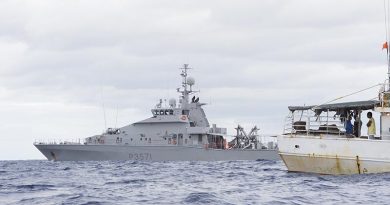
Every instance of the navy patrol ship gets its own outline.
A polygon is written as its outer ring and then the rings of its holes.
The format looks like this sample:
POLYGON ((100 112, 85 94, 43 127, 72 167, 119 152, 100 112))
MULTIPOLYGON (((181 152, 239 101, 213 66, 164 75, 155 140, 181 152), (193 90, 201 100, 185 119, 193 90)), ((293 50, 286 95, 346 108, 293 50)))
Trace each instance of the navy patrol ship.
POLYGON ((212 161, 235 160, 256 160, 260 159, 271 160, 278 160, 279 158, 276 143, 271 140, 265 141, 257 135, 258 128, 255 127, 247 134, 241 126, 236 127, 237 133, 229 143, 227 139, 227 132, 226 128, 217 127, 214 123, 211 127, 202 106, 206 103, 201 103, 192 88, 195 83, 195 79, 188 76, 189 65, 185 63, 182 69, 181 67, 182 86, 176 90, 181 95, 177 104, 175 99, 169 99, 169 106, 163 106, 162 100, 151 110, 152 116, 148 118, 120 128, 108 128, 104 133, 97 135, 85 138, 83 142, 61 142, 59 143, 35 142, 34 145, 48 160, 59 161, 104 160, 169 161, 212 161))

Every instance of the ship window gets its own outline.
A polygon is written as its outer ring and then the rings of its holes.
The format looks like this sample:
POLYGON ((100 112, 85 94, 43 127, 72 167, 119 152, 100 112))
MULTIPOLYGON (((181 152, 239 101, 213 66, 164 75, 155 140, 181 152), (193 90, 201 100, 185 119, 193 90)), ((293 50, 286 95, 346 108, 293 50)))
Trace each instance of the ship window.
POLYGON ((177 138, 177 134, 173 134, 173 138, 176 139, 177 138))
POLYGON ((164 111, 162 110, 160 110, 160 115, 164 115, 164 111))
POLYGON ((182 110, 182 115, 189 115, 189 111, 187 110, 182 110))
POLYGON ((190 127, 195 127, 195 123, 194 122, 190 122, 190 127))
POLYGON ((173 115, 174 111, 173 113, 173 110, 169 110, 169 114, 172 115, 173 115))
POLYGON ((165 110, 165 115, 168 115, 169 114, 169 110, 165 110))
POLYGON ((183 134, 180 134, 178 135, 180 139, 183 139, 183 134))

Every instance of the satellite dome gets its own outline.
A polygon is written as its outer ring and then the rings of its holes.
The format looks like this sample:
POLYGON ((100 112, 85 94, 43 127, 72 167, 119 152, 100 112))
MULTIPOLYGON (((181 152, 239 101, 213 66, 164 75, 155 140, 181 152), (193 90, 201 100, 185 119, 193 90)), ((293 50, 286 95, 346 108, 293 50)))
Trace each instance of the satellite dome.
POLYGON ((187 80, 187 84, 191 86, 195 84, 195 79, 192 77, 188 77, 187 80))
POLYGON ((170 107, 176 107, 176 100, 174 98, 170 98, 172 99, 169 99, 169 103, 170 107))

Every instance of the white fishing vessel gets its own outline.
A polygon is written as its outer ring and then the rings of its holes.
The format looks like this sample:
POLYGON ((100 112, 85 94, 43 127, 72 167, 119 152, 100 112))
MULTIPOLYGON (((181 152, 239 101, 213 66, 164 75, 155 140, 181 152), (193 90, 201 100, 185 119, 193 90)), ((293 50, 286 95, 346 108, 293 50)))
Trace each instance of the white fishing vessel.
POLYGON ((390 172, 390 58, 388 45, 389 33, 389 1, 384 1, 385 12, 386 41, 383 45, 383 49, 387 50, 387 61, 388 67, 387 78, 384 82, 345 96, 344 97, 354 95, 372 88, 379 88, 378 96, 367 101, 360 101, 329 104, 331 102, 337 101, 343 98, 341 97, 324 104, 311 106, 289 106, 290 112, 286 119, 285 123, 284 134, 277 137, 280 155, 286 166, 289 171, 337 175, 342 174, 362 174, 390 172), (379 119, 379 123, 375 124, 375 118, 379 119), (368 129, 363 132, 362 128, 368 129), (368 117, 363 119, 363 115, 368 117))
POLYGON ((290 172, 304 172, 326 174, 360 174, 390 172, 390 97, 389 80, 382 84, 379 93, 379 100, 360 101, 318 105, 312 106, 289 106, 290 112, 286 119, 285 123, 284 134, 278 137, 279 154, 290 172), (375 130, 375 120, 373 128, 370 122, 371 133, 363 134, 361 131, 362 126, 369 126, 362 122, 362 111, 373 113, 379 113, 380 117, 379 127, 379 135, 371 130, 375 130), (355 120, 352 126, 352 118, 355 120))
POLYGON ((191 90, 195 82, 194 78, 186 76, 189 68, 186 63, 181 71, 182 81, 182 86, 176 90, 181 94, 178 104, 175 99, 169 99, 169 106, 164 106, 162 98, 152 110, 152 116, 144 120, 119 128, 108 128, 105 133, 85 138, 83 142, 50 142, 38 141, 34 143, 35 147, 49 160, 59 161, 70 160, 136 160, 159 161, 174 161, 178 160, 195 161, 202 160, 206 161, 227 160, 255 160, 259 159, 274 160, 279 160, 276 143, 270 139, 265 139, 257 134, 258 129, 255 127, 247 134, 241 126, 236 127, 237 133, 229 143, 228 141, 226 128, 217 127, 214 123, 211 127, 203 109, 204 103, 199 103, 199 97, 195 96, 196 91, 191 90))

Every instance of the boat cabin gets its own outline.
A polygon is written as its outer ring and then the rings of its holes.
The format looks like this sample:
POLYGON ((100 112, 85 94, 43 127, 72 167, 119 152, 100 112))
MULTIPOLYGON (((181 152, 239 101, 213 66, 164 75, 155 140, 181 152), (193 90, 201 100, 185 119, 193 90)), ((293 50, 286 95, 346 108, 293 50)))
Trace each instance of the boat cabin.
POLYGON ((372 110, 381 105, 380 101, 372 100, 369 101, 360 101, 340 103, 309 106, 288 106, 290 112, 286 119, 284 133, 287 134, 312 135, 333 135, 350 138, 357 137, 367 138, 366 134, 361 132, 361 127, 367 125, 362 122, 362 111, 372 110))

